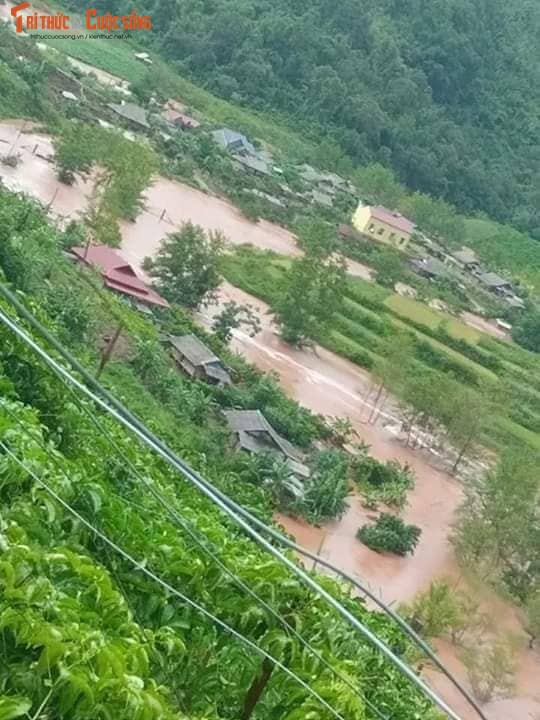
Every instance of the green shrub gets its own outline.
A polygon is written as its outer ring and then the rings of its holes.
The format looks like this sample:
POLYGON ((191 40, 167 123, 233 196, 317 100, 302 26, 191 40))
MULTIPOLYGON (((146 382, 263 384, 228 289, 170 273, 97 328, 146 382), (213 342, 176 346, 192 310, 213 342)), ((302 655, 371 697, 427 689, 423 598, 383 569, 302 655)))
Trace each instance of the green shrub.
POLYGON ((383 463, 368 455, 360 455, 351 462, 351 474, 353 479, 358 485, 366 499, 366 505, 370 507, 376 507, 379 502, 400 508, 404 507, 407 501, 407 493, 414 487, 415 477, 412 471, 407 465, 402 466, 396 461, 390 461, 383 463))
POLYGON ((304 497, 296 508, 311 522, 316 523, 342 517, 348 506, 346 499, 350 491, 347 477, 348 461, 347 457, 343 451, 335 450, 327 450, 319 453, 316 459, 311 478, 306 483, 306 491, 304 497))
POLYGON ((377 552, 390 552, 404 557, 408 553, 413 553, 419 541, 421 534, 421 529, 414 525, 407 525, 397 516, 387 513, 382 513, 373 525, 365 525, 360 528, 357 533, 357 538, 371 549, 377 552))

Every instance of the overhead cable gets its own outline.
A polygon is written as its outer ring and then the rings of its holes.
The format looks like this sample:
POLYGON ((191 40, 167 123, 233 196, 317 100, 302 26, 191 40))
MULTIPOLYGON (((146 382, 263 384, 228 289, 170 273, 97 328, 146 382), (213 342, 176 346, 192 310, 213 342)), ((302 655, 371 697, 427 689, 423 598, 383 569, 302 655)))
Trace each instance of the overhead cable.
POLYGON ((296 682, 333 715, 338 720, 345 720, 341 714, 337 711, 318 693, 296 674, 275 657, 216 616, 201 605, 178 590, 152 571, 147 568, 144 560, 139 561, 118 545, 105 534, 93 525, 59 495, 25 463, 18 458, 1 439, 0 446, 8 456, 50 495, 60 505, 83 525, 115 552, 132 565, 137 571, 141 572, 177 598, 189 605, 213 623, 251 649, 274 664, 278 668, 296 682))
POLYGON ((461 720, 458 716, 438 694, 433 690, 374 633, 301 568, 284 555, 254 530, 242 515, 233 509, 215 493, 213 486, 203 480, 182 460, 173 453, 134 416, 110 393, 101 386, 76 359, 71 356, 41 323, 34 318, 4 285, 0 283, 0 293, 14 304, 20 312, 58 351, 101 395, 107 398, 107 402, 93 393, 52 358, 23 330, 1 311, 0 318, 12 331, 32 348, 49 365, 55 367, 75 386, 128 428, 148 446, 175 468, 259 544, 285 565, 310 588, 324 599, 372 644, 433 702, 453 720, 461 720))

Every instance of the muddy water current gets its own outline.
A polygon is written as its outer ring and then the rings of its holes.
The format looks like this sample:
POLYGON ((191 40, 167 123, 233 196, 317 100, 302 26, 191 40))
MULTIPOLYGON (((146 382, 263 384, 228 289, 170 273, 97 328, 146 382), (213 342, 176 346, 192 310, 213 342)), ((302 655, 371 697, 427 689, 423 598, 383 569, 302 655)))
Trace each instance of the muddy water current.
MULTIPOLYGON (((258 300, 225 283, 220 290, 220 303, 232 299, 254 305, 262 318, 262 331, 255 339, 236 331, 232 347, 262 369, 276 372, 282 386, 290 396, 315 412, 331 416, 348 417, 360 438, 370 444, 372 453, 381 460, 395 459, 408 464, 416 473, 417 481, 404 514, 405 520, 422 527, 422 539, 413 557, 400 558, 374 553, 355 539, 356 530, 372 515, 362 505, 359 497, 351 494, 348 510, 342 519, 319 528, 285 516, 278 516, 278 521, 304 545, 365 582, 383 599, 394 606, 408 601, 434 579, 446 575, 460 579, 448 537, 462 494, 460 483, 445 472, 438 457, 427 451, 414 451, 404 446, 392 401, 388 400, 375 425, 369 423, 374 394, 370 376, 351 363, 322 348, 296 350, 282 342, 276 333, 266 306, 258 300)), ((163 237, 185 220, 191 220, 209 230, 221 230, 233 244, 247 243, 291 256, 300 254, 293 235, 286 230, 264 221, 252 223, 227 201, 165 178, 158 178, 146 193, 146 207, 135 223, 123 223, 123 254, 138 267, 146 256, 156 252, 163 237)), ((0 177, 9 188, 30 194, 49 207, 52 214, 65 219, 76 217, 85 210, 93 179, 79 180, 71 187, 59 184, 51 158, 54 150, 48 137, 40 133, 28 122, 12 121, 0 123, 0 155, 19 154, 21 162, 14 168, 0 164, 0 177)), ((480 600, 487 613, 519 638, 515 697, 494 701, 485 708, 490 720, 528 720, 540 714, 540 675, 537 655, 527 650, 520 620, 513 608, 488 595, 480 600)), ((428 671, 432 683, 465 720, 476 716, 439 674, 428 671)), ((439 649, 444 659, 462 680, 467 676, 454 646, 440 642, 439 649)), ((370 270, 357 263, 350 263, 349 272, 370 279, 370 270)), ((198 318, 207 325, 216 308, 198 318)))

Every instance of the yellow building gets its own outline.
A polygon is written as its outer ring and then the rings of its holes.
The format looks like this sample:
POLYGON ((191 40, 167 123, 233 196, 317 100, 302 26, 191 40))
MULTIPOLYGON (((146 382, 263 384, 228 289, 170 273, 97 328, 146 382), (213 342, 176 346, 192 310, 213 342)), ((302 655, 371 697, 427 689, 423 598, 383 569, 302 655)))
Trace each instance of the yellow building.
POLYGON ((355 228, 361 233, 370 237, 379 242, 396 247, 397 249, 405 250, 410 240, 415 227, 413 223, 402 215, 380 206, 375 207, 359 205, 351 220, 355 228))

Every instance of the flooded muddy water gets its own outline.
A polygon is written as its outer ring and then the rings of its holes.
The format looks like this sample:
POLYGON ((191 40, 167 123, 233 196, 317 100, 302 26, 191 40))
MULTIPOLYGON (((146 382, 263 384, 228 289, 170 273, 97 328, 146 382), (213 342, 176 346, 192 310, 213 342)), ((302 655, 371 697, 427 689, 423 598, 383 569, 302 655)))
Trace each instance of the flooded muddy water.
MULTIPOLYGON (((314 412, 329 416, 348 417, 360 438, 369 444, 374 455, 382 460, 396 459, 411 466, 417 475, 416 486, 410 497, 410 504, 404 514, 405 520, 422 527, 422 539, 413 557, 401 558, 374 553, 355 539, 355 533, 373 514, 363 508, 359 497, 352 495, 349 500, 350 507, 342 519, 315 529, 300 521, 283 516, 278 517, 281 524, 303 544, 355 576, 368 580, 372 590, 388 603, 408 601, 418 591, 427 587, 434 576, 441 574, 451 561, 452 553, 447 537, 454 513, 461 500, 461 489, 457 481, 442 473, 423 456, 403 446, 396 438, 395 429, 398 424, 390 409, 383 412, 378 424, 374 426, 367 423, 372 407, 370 376, 353 364, 320 347, 313 351, 295 350, 283 342, 276 333, 266 306, 233 286, 224 283, 220 293, 220 304, 231 299, 252 304, 262 317, 262 332, 253 339, 241 332, 235 332, 232 347, 263 370, 276 372, 286 392, 314 412)), ((206 321, 215 310, 206 312, 206 321)))
MULTIPOLYGON (((126 258, 139 267, 145 257, 156 253, 163 238, 187 220, 199 225, 208 231, 221 231, 232 245, 249 243, 263 250, 269 250, 288 256, 299 256, 301 252, 292 233, 286 229, 264 220, 254 223, 243 216, 239 210, 226 200, 206 193, 179 182, 158 177, 145 193, 145 208, 135 221, 122 223, 122 249, 126 258)), ((54 153, 50 138, 32 130, 32 123, 21 121, 0 122, 0 155, 12 152, 20 155, 21 161, 15 169, 0 164, 0 176, 10 189, 25 192, 51 207, 53 213, 66 217, 75 217, 85 210, 92 187, 92 178, 86 179, 78 177, 73 186, 65 186, 57 180, 54 165, 50 160, 54 153)), ((349 273, 370 280, 371 270, 356 261, 348 260, 349 273)))
POLYGON ((54 214, 64 217, 76 217, 87 207, 87 199, 92 189, 92 180, 79 179, 70 187, 58 181, 54 165, 50 159, 55 153, 49 136, 35 131, 33 122, 26 121, 0 122, 0 156, 14 154, 20 156, 19 164, 14 168, 0 164, 0 179, 11 190, 28 194, 50 208, 54 214))
MULTIPOLYGON (((475 599, 479 591, 461 576, 448 538, 462 495, 461 483, 440 470, 437 458, 405 447, 397 438, 398 422, 390 402, 375 426, 367 422, 372 409, 374 393, 369 375, 348 361, 320 347, 314 350, 296 350, 281 341, 272 322, 268 307, 263 302, 225 282, 220 289, 218 307, 209 308, 199 315, 200 322, 208 326, 220 305, 229 300, 250 304, 260 314, 262 330, 254 339, 236 330, 231 347, 263 370, 276 372, 281 384, 288 394, 316 413, 349 418, 360 438, 370 444, 372 454, 380 460, 396 459, 411 466, 416 475, 416 486, 409 496, 409 504, 403 514, 404 519, 422 528, 422 537, 414 555, 405 558, 375 553, 355 539, 357 529, 375 514, 363 508, 360 496, 352 494, 349 499, 349 508, 341 520, 314 527, 301 520, 278 514, 275 519, 305 547, 343 569, 364 583, 383 600, 395 608, 429 586, 435 578, 449 577, 475 599)), ((527 641, 516 609, 484 590, 478 598, 482 610, 493 622, 492 635, 501 633, 516 636, 519 648, 516 659, 515 696, 491 701, 485 708, 488 720, 523 720, 536 717, 527 713, 540 712, 540 655, 527 649, 527 641)), ((477 715, 448 680, 438 672, 428 669, 425 673, 431 684, 464 720, 477 720, 477 715)), ((441 641, 436 644, 442 660, 467 687, 467 673, 458 648, 450 642, 441 641)))
MULTIPOLYGON (((320 347, 313 350, 295 350, 280 340, 264 303, 225 283, 220 292, 220 304, 231 299, 252 304, 262 317, 262 332, 254 338, 236 331, 232 347, 263 370, 276 372, 282 386, 289 395, 316 413, 349 418, 360 438, 370 444, 373 455, 381 460, 396 459, 411 466, 418 478, 403 517, 422 528, 422 537, 414 556, 402 558, 374 553, 355 539, 356 530, 371 517, 358 496, 350 495, 348 510, 341 520, 316 527, 280 514, 277 519, 299 542, 368 584, 381 598, 395 606, 408 601, 437 577, 458 574, 448 535, 462 495, 461 485, 442 470, 437 457, 404 447, 398 436, 399 423, 390 400, 374 425, 368 423, 374 393, 370 376, 351 363, 320 347)), ((146 256, 156 252, 163 237, 185 220, 191 220, 210 230, 221 230, 233 244, 249 243, 287 255, 299 255, 292 233, 266 222, 251 223, 229 203, 177 182, 159 178, 146 193, 146 208, 135 223, 123 223, 123 253, 137 267, 146 256)), ((71 187, 58 183, 54 166, 47 158, 54 152, 49 139, 37 131, 32 123, 13 122, 0 123, 0 156, 14 150, 21 155, 21 162, 15 169, 0 164, 0 176, 8 187, 28 193, 50 207, 55 214, 72 219, 85 210, 93 179, 79 180, 71 187)), ((516 697, 491 703, 487 708, 489 720, 521 720, 536 709, 540 688, 537 655, 527 650, 522 639, 516 678, 516 697)), ((430 679, 449 703, 461 712, 464 720, 475 717, 439 674, 430 672, 430 679)), ((454 647, 440 643, 443 657, 462 679, 466 674, 454 647)), ((352 262, 349 270, 368 279, 370 270, 352 262)), ((201 322, 208 324, 218 307, 212 307, 199 316, 201 322)), ((513 608, 503 604, 509 618, 513 608)), ((488 613, 495 612, 487 600, 488 613)), ((516 620, 516 633, 521 624, 516 620)))

